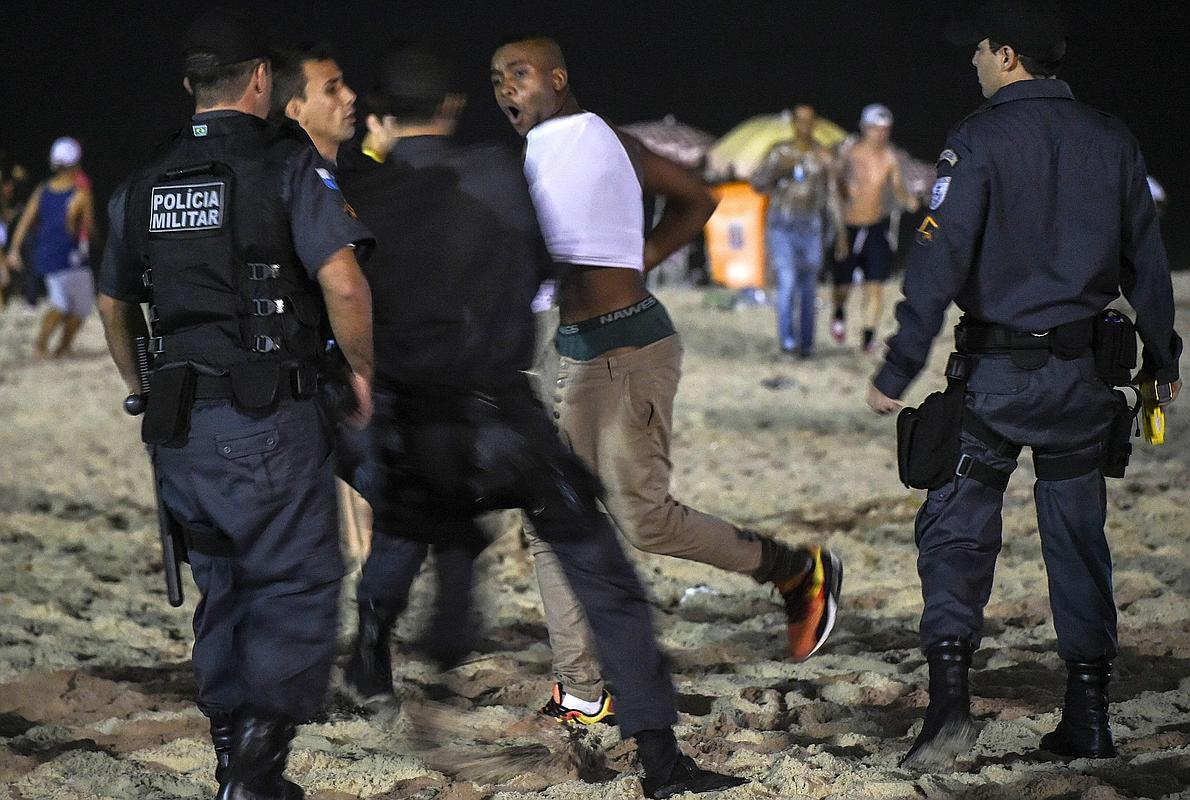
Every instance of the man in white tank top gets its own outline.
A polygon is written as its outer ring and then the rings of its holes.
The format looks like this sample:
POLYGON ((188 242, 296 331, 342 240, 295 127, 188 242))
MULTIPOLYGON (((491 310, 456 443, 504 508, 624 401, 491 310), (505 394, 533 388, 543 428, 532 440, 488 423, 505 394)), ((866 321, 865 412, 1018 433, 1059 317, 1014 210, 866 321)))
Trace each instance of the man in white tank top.
MULTIPOLYGON (((568 73, 560 48, 552 39, 534 38, 505 43, 491 58, 491 77, 496 101, 516 131, 526 138, 525 171, 548 250, 564 275, 557 291, 561 321, 555 341, 562 359, 554 397, 554 416, 564 439, 597 473, 605 488, 604 505, 624 536, 640 550, 694 560, 753 577, 776 586, 786 604, 791 657, 800 661, 823 645, 833 626, 842 574, 841 561, 823 546, 793 548, 679 503, 669 494, 672 411, 681 368, 682 345, 662 304, 645 289, 644 273, 700 233, 716 204, 699 179, 579 106, 569 87, 568 73), (642 193, 664 195, 666 209, 657 225, 645 236, 642 193)), ((532 547, 558 679, 545 712, 563 720, 588 724, 606 720, 612 711, 585 620, 556 560, 546 544, 534 539, 532 547)))

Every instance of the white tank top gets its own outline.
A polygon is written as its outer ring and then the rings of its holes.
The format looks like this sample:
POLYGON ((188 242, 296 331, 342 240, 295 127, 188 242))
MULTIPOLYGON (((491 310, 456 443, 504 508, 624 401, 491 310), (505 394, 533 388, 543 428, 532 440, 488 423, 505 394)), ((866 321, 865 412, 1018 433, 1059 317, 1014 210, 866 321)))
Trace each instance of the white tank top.
POLYGON ((555 262, 589 266, 625 268, 643 271, 644 228, 642 190, 636 171, 618 136, 602 118, 588 112, 546 120, 530 130, 527 136, 525 172, 547 249, 555 262))

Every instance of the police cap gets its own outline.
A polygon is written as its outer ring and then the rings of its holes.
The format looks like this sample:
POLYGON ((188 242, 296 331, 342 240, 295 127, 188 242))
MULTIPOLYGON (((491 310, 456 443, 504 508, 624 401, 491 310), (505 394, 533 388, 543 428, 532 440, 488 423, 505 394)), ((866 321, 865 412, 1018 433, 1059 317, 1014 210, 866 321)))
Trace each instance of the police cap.
POLYGON ((182 43, 183 55, 199 51, 213 54, 220 66, 233 64, 269 56, 268 42, 248 15, 239 11, 227 9, 213 9, 203 13, 192 22, 185 32, 182 43))
POLYGON ((949 27, 947 34, 952 43, 962 46, 973 46, 986 38, 1000 45, 1010 45, 1020 55, 1051 63, 1061 61, 1066 49, 1067 28, 1056 6, 1042 0, 992 0, 983 5, 971 19, 958 21, 949 27))

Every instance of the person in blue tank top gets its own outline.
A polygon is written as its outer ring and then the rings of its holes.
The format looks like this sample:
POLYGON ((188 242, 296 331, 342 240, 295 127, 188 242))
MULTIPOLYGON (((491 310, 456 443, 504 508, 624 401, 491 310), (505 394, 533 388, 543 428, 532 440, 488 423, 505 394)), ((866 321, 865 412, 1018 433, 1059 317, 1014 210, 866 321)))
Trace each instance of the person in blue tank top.
POLYGON ((34 353, 38 358, 50 355, 49 342, 55 332, 61 328, 61 337, 51 356, 56 357, 66 354, 92 307, 94 298, 94 280, 86 259, 86 240, 94 228, 93 199, 89 187, 79 181, 82 150, 78 142, 70 137, 60 137, 51 146, 50 163, 53 175, 35 190, 17 225, 8 257, 9 266, 16 271, 25 268, 20 249, 32 229, 34 238, 32 268, 35 275, 45 280, 50 306, 43 317, 34 345, 34 353))

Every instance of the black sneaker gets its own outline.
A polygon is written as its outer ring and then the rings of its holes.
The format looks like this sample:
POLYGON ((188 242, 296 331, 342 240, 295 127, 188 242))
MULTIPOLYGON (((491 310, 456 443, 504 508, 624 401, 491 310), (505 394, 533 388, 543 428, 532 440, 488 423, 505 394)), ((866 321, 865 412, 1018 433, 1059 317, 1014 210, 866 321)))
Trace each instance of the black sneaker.
POLYGON ((390 634, 396 614, 382 613, 366 604, 359 607, 359 624, 349 660, 344 670, 345 686, 365 701, 375 698, 395 698, 389 646, 390 634))

